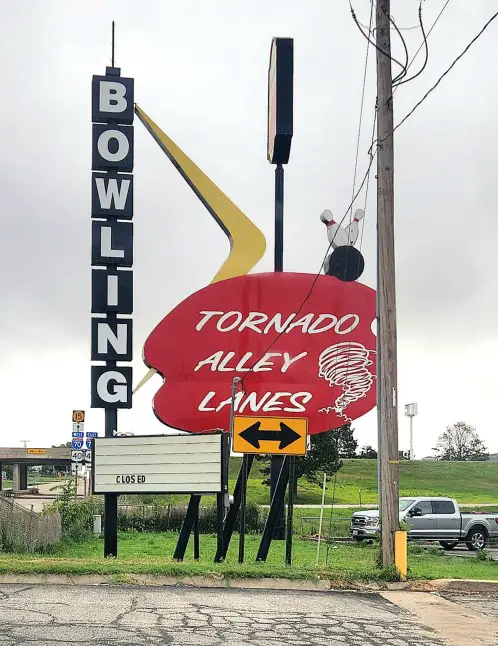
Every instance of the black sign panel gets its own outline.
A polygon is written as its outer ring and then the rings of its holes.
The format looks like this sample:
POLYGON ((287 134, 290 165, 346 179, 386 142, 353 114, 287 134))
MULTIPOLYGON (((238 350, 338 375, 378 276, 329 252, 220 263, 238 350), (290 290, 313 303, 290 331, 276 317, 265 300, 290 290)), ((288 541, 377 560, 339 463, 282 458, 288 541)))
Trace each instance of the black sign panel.
POLYGON ((293 38, 274 38, 272 42, 268 78, 268 119, 267 152, 268 161, 273 164, 286 164, 289 160, 293 130, 293 38))
POLYGON ((132 336, 133 332, 132 320, 128 319, 106 320, 108 319, 91 318, 91 361, 132 361, 132 356, 133 340, 132 336))
POLYGON ((101 218, 112 217, 129 220, 133 219, 133 174, 101 173, 92 173, 92 217, 97 217, 101 218))
POLYGON ((111 265, 131 267, 133 263, 133 224, 128 222, 92 222, 92 265, 111 265))
POLYGON ((91 366, 91 408, 132 408, 132 367, 121 367, 91 366))
POLYGON ((101 76, 94 75, 92 81, 92 121, 101 123, 110 120, 123 124, 132 124, 134 117, 134 79, 128 78, 123 78, 115 75, 101 76))
POLYGON ((112 312, 119 314, 133 314, 133 271, 119 270, 115 273, 104 270, 96 269, 92 269, 92 313, 97 314, 104 314, 112 312))
POLYGON ((133 171, 134 149, 134 128, 131 126, 123 126, 100 124, 93 124, 92 161, 92 170, 117 170, 127 172, 133 171))

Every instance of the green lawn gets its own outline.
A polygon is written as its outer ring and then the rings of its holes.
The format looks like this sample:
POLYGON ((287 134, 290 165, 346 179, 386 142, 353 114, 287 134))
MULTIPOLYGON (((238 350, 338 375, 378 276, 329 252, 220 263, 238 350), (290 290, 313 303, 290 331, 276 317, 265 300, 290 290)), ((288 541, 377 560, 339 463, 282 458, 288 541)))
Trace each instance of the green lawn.
MULTIPOLYGON (((242 565, 237 564, 238 544, 237 537, 233 538, 226 563, 213 564, 216 542, 215 536, 201 536, 201 560, 194 563, 192 556, 192 543, 188 547, 184 563, 173 562, 172 557, 178 534, 145 534, 131 533, 119 535, 119 555, 117 559, 103 559, 103 539, 92 538, 82 543, 64 543, 50 556, 0 554, 0 573, 36 573, 113 574, 119 580, 126 581, 128 575, 139 574, 164 575, 200 575, 218 577, 286 577, 295 579, 360 580, 383 580, 387 575, 375 566, 378 550, 377 546, 337 545, 330 548, 328 565, 325 564, 326 546, 322 543, 320 565, 315 567, 316 543, 295 539, 293 567, 284 566, 285 542, 272 542, 267 563, 255 563, 260 537, 250 535, 246 537, 246 562, 242 565)), ((424 553, 409 555, 410 577, 426 579, 443 578, 464 578, 498 580, 498 563, 470 558, 455 558, 424 553)))
MULTIPOLYGON (((400 495, 405 496, 415 495, 440 496, 447 496, 455 498, 461 503, 479 503, 498 502, 498 462, 454 462, 432 461, 400 461, 400 495)), ((344 466, 337 474, 334 497, 334 479, 327 484, 326 503, 349 504, 355 506, 377 504, 377 460, 344 460, 344 466)), ((248 483, 248 500, 261 504, 269 504, 269 488, 262 484, 261 463, 254 462, 248 483)), ((298 486, 297 504, 315 505, 321 503, 321 488, 300 479, 298 486)), ((240 466, 241 458, 230 458, 230 487, 232 491, 240 466)), ((163 502, 180 503, 188 500, 179 496, 163 496, 163 502)), ((150 495, 148 502, 153 503, 155 498, 150 495)))

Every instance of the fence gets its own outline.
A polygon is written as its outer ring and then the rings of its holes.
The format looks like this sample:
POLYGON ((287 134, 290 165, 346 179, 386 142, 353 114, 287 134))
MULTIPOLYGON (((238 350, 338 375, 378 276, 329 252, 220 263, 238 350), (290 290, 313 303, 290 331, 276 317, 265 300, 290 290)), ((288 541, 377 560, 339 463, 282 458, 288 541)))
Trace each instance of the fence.
POLYGON ((44 551, 61 540, 62 533, 60 516, 56 512, 44 515, 39 515, 22 507, 11 498, 0 496, 0 551, 11 552, 33 552, 44 551))

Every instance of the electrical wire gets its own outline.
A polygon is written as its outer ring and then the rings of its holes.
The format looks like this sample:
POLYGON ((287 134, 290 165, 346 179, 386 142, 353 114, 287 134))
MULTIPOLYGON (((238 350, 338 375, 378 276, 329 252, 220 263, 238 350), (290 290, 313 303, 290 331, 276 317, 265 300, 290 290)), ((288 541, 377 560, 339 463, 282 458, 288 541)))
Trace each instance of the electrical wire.
MULTIPOLYGON (((489 26, 498 16, 498 12, 495 12, 475 37, 470 42, 460 54, 414 107, 395 127, 392 132, 381 140, 374 140, 371 145, 368 152, 370 159, 368 166, 359 188, 353 198, 339 224, 341 227, 348 214, 352 205, 363 188, 369 177, 371 167, 376 156, 377 151, 373 152, 374 145, 377 144, 377 148, 384 141, 394 134, 394 133, 416 110, 437 87, 443 79, 453 68, 456 64, 467 52, 471 47, 480 37, 489 26)), ((296 315, 300 313, 311 296, 313 290, 317 282, 326 259, 335 239, 335 236, 329 244, 317 274, 314 279, 306 296, 297 311, 296 315)), ((284 327, 267 348, 266 353, 270 350, 286 331, 286 327, 284 327)), ((240 381, 242 386, 246 378, 252 372, 253 368, 252 366, 240 381)), ((436 22, 431 29, 435 27, 436 22)))
MULTIPOLYGON (((364 103, 366 83, 370 45, 368 41, 365 56, 365 61, 363 79, 363 83, 360 106, 360 109, 357 138, 355 161, 353 177, 352 194, 354 196, 356 184, 357 171, 358 165, 362 123, 364 103)), ((371 0, 370 22, 369 30, 370 32, 373 23, 374 5, 374 1, 371 0)), ((352 206, 351 204, 350 215, 350 222, 352 218, 352 206)))
POLYGON ((391 23, 394 27, 403 45, 405 53, 405 62, 404 69, 393 79, 392 83, 395 84, 399 82, 406 77, 409 61, 409 54, 405 39, 398 28, 393 18, 389 13, 388 17, 391 23))
POLYGON ((350 8, 353 19, 359 30, 366 40, 376 49, 388 57, 391 61, 395 63, 402 68, 402 72, 406 73, 407 67, 401 63, 390 54, 389 54, 381 48, 373 41, 370 38, 363 30, 360 25, 350 1, 350 8))
MULTIPOLYGON (((302 310, 311 296, 313 290, 319 278, 326 259, 335 239, 337 232, 336 233, 329 244, 318 271, 315 276, 313 281, 306 296, 295 314, 298 315, 302 310)), ((339 223, 338 231, 347 217, 351 206, 361 192, 366 182, 375 157, 375 153, 371 155, 367 170, 357 191, 353 197, 344 214, 339 223)), ((283 335, 286 331, 288 326, 286 324, 267 348, 264 354, 268 352, 283 335)), ((255 362, 241 380, 241 386, 243 386, 245 380, 251 373, 257 362, 255 362)), ((290 325, 291 321, 287 324, 290 325)))
MULTIPOLYGON (((451 0, 446 0, 446 1, 440 12, 429 30, 426 37, 417 50, 414 55, 409 65, 408 66, 407 70, 409 70, 411 66, 420 52, 428 38, 446 9, 450 1, 451 0)), ((393 93, 397 91, 397 87, 395 87, 393 93)))
POLYGON ((467 52, 471 47, 480 37, 489 26, 498 16, 498 12, 495 12, 479 32, 470 42, 439 78, 436 82, 404 117, 393 129, 388 135, 381 139, 377 139, 371 147, 372 148, 375 143, 379 145, 385 141, 394 134, 395 131, 409 119, 418 108, 439 85, 441 82, 453 68, 456 64, 467 52))
POLYGON ((404 78, 403 80, 399 80, 397 83, 393 84, 394 86, 393 95, 395 90, 398 86, 411 81, 421 75, 427 65, 429 57, 429 51, 427 38, 424 27, 422 16, 422 0, 421 1, 419 7, 419 19, 420 27, 423 37, 423 42, 421 46, 408 66, 407 69, 408 70, 419 51, 425 44, 425 60, 420 70, 416 74, 409 78, 404 78))

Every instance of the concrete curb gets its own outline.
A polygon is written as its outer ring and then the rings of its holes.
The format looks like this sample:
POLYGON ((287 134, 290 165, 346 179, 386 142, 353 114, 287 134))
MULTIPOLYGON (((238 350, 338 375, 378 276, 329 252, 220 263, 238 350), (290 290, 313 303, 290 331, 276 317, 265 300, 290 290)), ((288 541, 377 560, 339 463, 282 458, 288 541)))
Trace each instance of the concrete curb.
POLYGON ((443 579, 428 581, 424 580, 386 583, 334 580, 295 580, 280 578, 237 578, 186 576, 161 576, 129 573, 131 574, 101 575, 37 574, 0 574, 0 584, 57 585, 80 585, 85 586, 108 585, 126 585, 164 587, 185 587, 280 590, 316 592, 338 591, 376 592, 385 591, 429 592, 435 593, 452 592, 483 593, 498 593, 498 581, 443 579))

